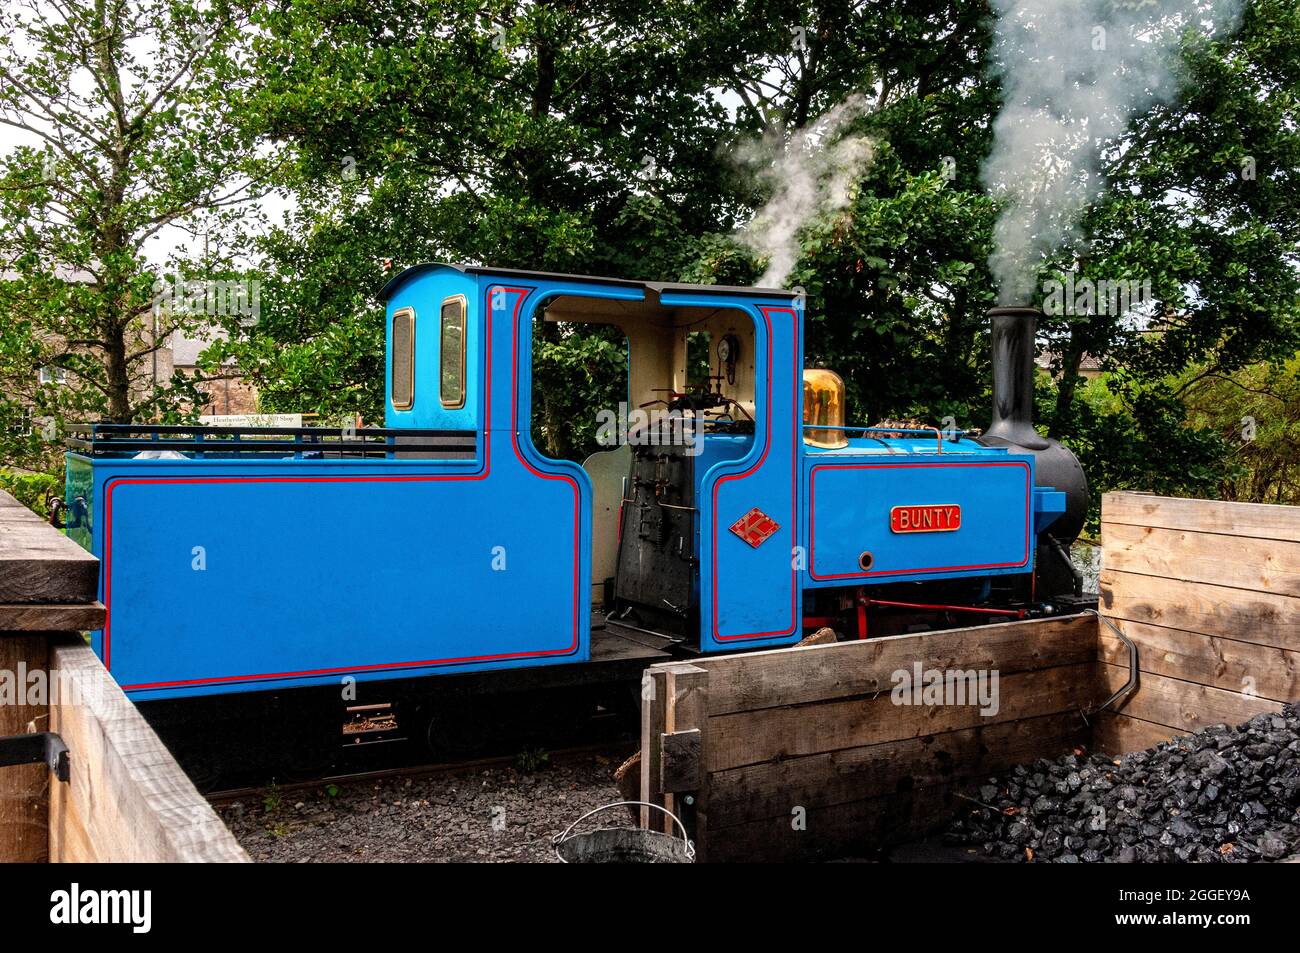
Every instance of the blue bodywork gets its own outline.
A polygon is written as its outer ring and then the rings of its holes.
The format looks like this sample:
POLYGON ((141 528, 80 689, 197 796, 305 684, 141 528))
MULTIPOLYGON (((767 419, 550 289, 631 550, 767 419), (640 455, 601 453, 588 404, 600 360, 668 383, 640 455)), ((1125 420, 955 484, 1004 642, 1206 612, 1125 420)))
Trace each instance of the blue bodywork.
POLYGON ((786 645, 802 637, 802 595, 809 589, 890 581, 1024 573, 1033 570, 1034 538, 1060 510, 1060 494, 1034 488, 1033 459, 966 440, 926 446, 923 441, 855 438, 845 450, 819 451, 802 442, 802 301, 786 292, 697 287, 427 265, 402 272, 385 290, 388 323, 404 307, 415 310, 414 401, 408 410, 393 407, 389 334, 387 427, 448 428, 474 433, 473 459, 319 459, 192 454, 173 460, 68 453, 67 498, 85 500, 84 513, 70 534, 100 558, 107 627, 92 636, 94 649, 125 690, 135 698, 161 698, 586 661, 589 657, 593 486, 583 466, 543 456, 531 440, 533 322, 542 306, 561 297, 655 305, 675 313, 732 311, 753 324, 754 435, 707 435, 695 471, 699 644, 703 652, 786 645), (439 307, 458 294, 466 301, 464 406, 446 409, 439 400, 439 307), (961 531, 900 536, 889 532, 888 511, 896 505, 961 505, 961 531), (732 524, 755 507, 771 517, 778 529, 757 547, 730 531, 732 524), (869 572, 859 568, 864 549, 876 556, 869 572))
POLYGON ((934 452, 939 442, 894 439, 872 440, 858 438, 842 449, 826 450, 809 447, 803 459, 807 568, 803 583, 806 588, 1017 574, 1032 571, 1037 536, 1065 509, 1064 493, 1034 486, 1034 457, 983 446, 971 440, 943 441, 941 454, 934 452), (895 507, 960 507, 961 529, 953 532, 897 533, 891 530, 890 511, 895 507), (872 553, 870 569, 861 568, 862 553, 872 553))

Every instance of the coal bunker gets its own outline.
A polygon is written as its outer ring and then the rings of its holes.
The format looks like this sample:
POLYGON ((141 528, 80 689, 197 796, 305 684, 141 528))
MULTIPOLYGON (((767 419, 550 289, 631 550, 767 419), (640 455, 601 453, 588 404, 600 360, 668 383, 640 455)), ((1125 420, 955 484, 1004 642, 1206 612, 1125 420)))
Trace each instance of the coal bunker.
POLYGON ((1218 725, 1119 758, 1077 750, 1055 760, 1041 759, 990 779, 970 794, 969 810, 963 809, 944 830, 944 842, 974 848, 990 857, 1013 862, 1185 862, 1238 863, 1281 860, 1300 853, 1300 708, 1294 703, 1273 714, 1262 714, 1237 727, 1218 725))

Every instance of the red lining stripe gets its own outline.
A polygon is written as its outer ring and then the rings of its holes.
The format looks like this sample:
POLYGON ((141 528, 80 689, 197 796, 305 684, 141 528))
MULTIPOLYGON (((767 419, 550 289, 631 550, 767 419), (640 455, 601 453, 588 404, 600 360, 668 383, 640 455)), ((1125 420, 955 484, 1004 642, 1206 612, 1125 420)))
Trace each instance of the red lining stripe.
MULTIPOLYGON (((567 652, 576 649, 579 638, 580 575, 581 543, 580 531, 581 523, 580 491, 577 481, 571 476, 561 473, 547 473, 537 470, 522 454, 518 445, 518 365, 519 347, 518 343, 519 323, 517 319, 518 309, 523 296, 516 305, 516 318, 514 322, 514 339, 512 363, 513 392, 512 407, 512 445, 516 456, 532 474, 546 480, 565 480, 571 485, 574 495, 574 517, 575 521, 574 546, 574 644, 567 652)), ((505 289, 512 291, 521 289, 505 289)))
POLYGON ((802 376, 799 372, 799 323, 794 309, 768 306, 759 308, 764 318, 767 331, 767 394, 765 412, 765 443, 762 455, 748 470, 735 474, 726 474, 718 478, 713 487, 712 524, 712 616, 713 638, 718 641, 754 640, 788 635, 797 631, 800 623, 798 608, 798 581, 792 553, 791 564, 791 626, 784 630, 765 632, 722 635, 718 628, 717 569, 717 533, 718 519, 717 492, 721 484, 729 480, 748 477, 762 467, 771 444, 772 392, 773 365, 772 360, 773 337, 771 319, 772 311, 790 314, 793 327, 794 397, 791 410, 795 420, 791 467, 792 471, 791 498, 792 513, 790 525, 794 547, 798 545, 797 521, 798 501, 797 485, 800 454, 802 417, 799 410, 802 398, 802 376))

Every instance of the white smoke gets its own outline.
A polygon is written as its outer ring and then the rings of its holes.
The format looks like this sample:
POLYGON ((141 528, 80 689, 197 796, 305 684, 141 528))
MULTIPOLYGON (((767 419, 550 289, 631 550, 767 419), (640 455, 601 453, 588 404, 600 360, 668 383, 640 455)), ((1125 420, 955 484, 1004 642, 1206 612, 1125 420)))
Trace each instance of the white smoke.
POLYGON ((994 125, 994 146, 982 175, 992 194, 1006 203, 996 224, 990 264, 1002 304, 1025 304, 1032 298, 1034 277, 1044 259, 1079 238, 1079 217, 1103 190, 1101 149, 1123 134, 1133 117, 1177 96, 1184 77, 1180 74, 1178 47, 1187 30, 1211 36, 1236 29, 1243 0, 990 0, 995 14, 993 59, 1003 84, 1004 106, 994 125))
POLYGON ((800 256, 798 231, 816 216, 836 212, 847 206, 852 197, 852 186, 872 159, 873 143, 866 135, 845 135, 846 128, 866 111, 866 101, 860 94, 854 94, 807 126, 788 135, 782 128, 770 128, 761 139, 747 142, 737 151, 736 160, 753 171, 761 183, 772 190, 771 197, 739 234, 739 239, 768 263, 758 285, 766 287, 783 287, 800 256))

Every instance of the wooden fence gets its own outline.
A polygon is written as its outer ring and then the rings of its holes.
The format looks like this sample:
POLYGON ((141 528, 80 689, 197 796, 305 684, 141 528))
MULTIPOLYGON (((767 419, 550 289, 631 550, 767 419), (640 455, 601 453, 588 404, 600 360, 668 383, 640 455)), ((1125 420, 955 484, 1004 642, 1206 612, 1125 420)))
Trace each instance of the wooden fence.
POLYGON ((69 780, 61 782, 45 763, 0 767, 0 861, 245 861, 249 859, 87 645, 80 631, 103 626, 105 607, 97 602, 98 560, 0 491, 0 737, 46 732, 56 733, 68 749, 69 780))
MULTIPOLYGON (((954 795, 987 773, 1042 756, 1055 756, 1088 738, 1088 725, 1079 713, 1095 696, 1095 617, 1076 616, 722 657, 656 666, 647 673, 654 687, 643 704, 643 798, 679 808, 673 799, 690 791, 701 860, 788 860, 906 838, 925 828, 953 804, 954 795), (933 672, 996 673, 997 711, 981 710, 980 704, 898 704, 899 672, 914 677, 918 665, 923 676, 933 672)), ((971 694, 972 681, 953 678, 950 683, 971 694)))
MULTIPOLYGON (((1122 754, 1213 723, 1236 723, 1300 697, 1300 509, 1169 499, 1120 492, 1104 498, 1102 613, 1139 646, 1140 685, 1112 711, 1084 717, 1128 681, 1128 647, 1092 614, 703 659, 649 668, 642 718, 642 798, 693 815, 701 860, 798 860, 902 841, 938 826, 989 773, 1042 757, 1056 757, 1079 745, 1122 754), (917 671, 998 673, 997 713, 982 712, 979 704, 897 704, 892 692, 903 674, 917 671)), ((643 824, 656 823, 645 810, 643 824)))
MULTIPOLYGON (((1139 749, 1214 723, 1236 724, 1300 697, 1300 507, 1249 504, 1167 498, 1128 492, 1106 494, 1102 508, 1103 572, 1100 586, 1101 612, 1138 645, 1142 684, 1116 712, 1102 714, 1095 744, 1113 753, 1139 749)), ((1127 650, 1109 628, 1101 626, 1098 640, 1102 682, 1112 687, 1123 682, 1127 669, 1127 650)))

